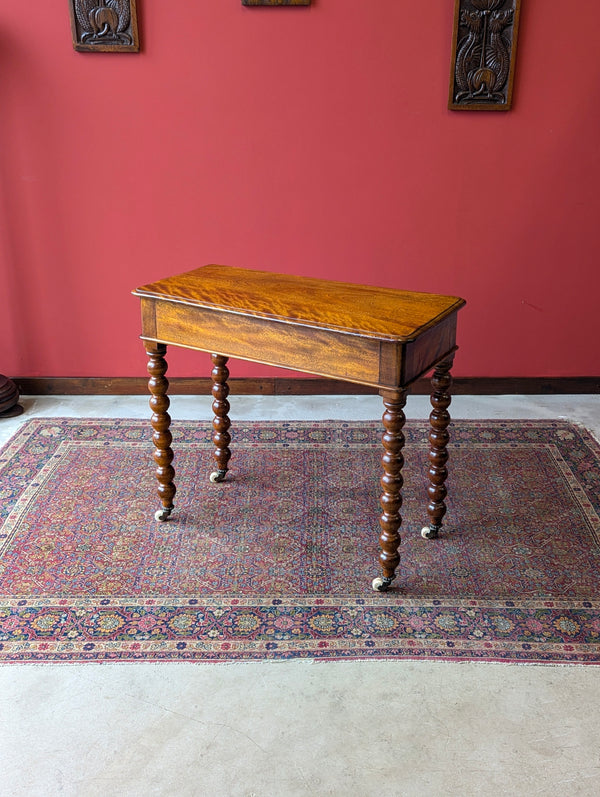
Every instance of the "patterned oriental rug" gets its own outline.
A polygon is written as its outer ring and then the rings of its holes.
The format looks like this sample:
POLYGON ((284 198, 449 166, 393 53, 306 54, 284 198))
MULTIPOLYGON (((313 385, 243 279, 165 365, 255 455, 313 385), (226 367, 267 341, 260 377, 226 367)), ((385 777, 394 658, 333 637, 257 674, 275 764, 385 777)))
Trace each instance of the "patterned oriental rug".
POLYGON ((419 536, 426 517, 427 423, 407 422, 402 563, 393 589, 385 594, 372 591, 371 579, 380 573, 377 562, 379 527, 380 424, 375 422, 234 422, 230 481, 210 484, 211 456, 210 423, 173 423, 177 492, 175 512, 166 524, 154 521, 157 503, 149 421, 53 419, 31 419, 0 452, 0 661, 8 662, 226 661, 304 658, 325 659, 423 659, 600 664, 600 448, 588 432, 562 421, 457 421, 452 426, 447 524, 437 541, 419 536))

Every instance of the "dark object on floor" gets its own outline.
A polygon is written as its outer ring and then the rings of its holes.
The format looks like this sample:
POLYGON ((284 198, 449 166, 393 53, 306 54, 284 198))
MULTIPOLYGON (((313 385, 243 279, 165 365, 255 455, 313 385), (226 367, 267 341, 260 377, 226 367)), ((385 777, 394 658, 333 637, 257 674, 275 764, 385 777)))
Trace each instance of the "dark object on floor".
POLYGON ((23 411, 23 407, 18 403, 19 397, 19 392, 17 387, 14 382, 7 377, 0 374, 0 419, 5 418, 19 416, 23 411))

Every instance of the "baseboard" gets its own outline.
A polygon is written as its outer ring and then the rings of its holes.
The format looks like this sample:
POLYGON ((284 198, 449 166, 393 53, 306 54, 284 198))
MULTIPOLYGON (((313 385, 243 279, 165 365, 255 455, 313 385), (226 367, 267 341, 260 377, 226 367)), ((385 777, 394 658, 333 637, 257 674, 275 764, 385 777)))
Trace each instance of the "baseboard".
MULTIPOLYGON (((452 391, 455 395, 495 395, 518 394, 530 395, 549 394, 600 394, 600 377, 587 377, 458 377, 454 379, 452 391)), ((135 395, 148 393, 147 380, 142 378, 65 377, 45 378, 12 378, 21 395, 135 395)), ((376 389, 339 380, 316 378, 268 378, 264 379, 242 378, 232 378, 229 383, 232 394, 262 395, 313 395, 376 394, 376 389)), ((170 379, 169 393, 195 395, 210 394, 211 378, 175 378, 170 379)), ((420 379, 410 388, 413 394, 429 394, 429 379, 420 379)))

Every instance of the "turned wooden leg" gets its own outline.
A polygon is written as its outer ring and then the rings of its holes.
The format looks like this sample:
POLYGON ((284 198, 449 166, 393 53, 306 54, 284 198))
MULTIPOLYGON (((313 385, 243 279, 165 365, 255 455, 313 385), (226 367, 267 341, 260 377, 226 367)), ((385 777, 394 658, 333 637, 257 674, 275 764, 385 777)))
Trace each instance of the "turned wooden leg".
POLYGON ((446 465, 448 457, 447 445, 449 440, 448 426, 450 422, 450 415, 448 411, 451 402, 450 389, 452 380, 450 373, 455 355, 451 355, 436 366, 433 373, 431 381, 432 386, 431 401, 433 409, 430 415, 430 424, 429 441, 430 445, 428 474, 430 483, 428 489, 429 503, 427 509, 429 516, 430 524, 422 529, 422 536, 426 538, 434 538, 438 536, 446 510, 445 500, 447 493, 445 482, 448 476, 446 465))
POLYGON ((227 399, 229 388, 227 382, 229 371, 226 365, 228 358, 217 354, 212 354, 213 369, 211 373, 213 402, 212 407, 215 416, 213 420, 213 430, 214 456, 217 470, 211 473, 210 482, 220 482, 224 480, 228 469, 228 464, 231 454, 229 447, 231 440, 229 432, 230 420, 228 416, 230 405, 227 399))
POLYGON ((154 431, 153 436, 153 442, 155 446, 154 457, 157 467, 156 474, 159 484, 158 491, 163 507, 155 513, 156 520, 166 521, 173 510, 173 499, 177 489, 173 483, 174 469, 171 464, 173 457, 173 452, 171 448, 172 436, 169 430, 171 419, 168 410, 170 403, 167 393, 169 383, 165 376, 168 367, 165 358, 167 347, 161 344, 147 342, 146 349, 149 359, 148 366, 149 378, 149 390, 152 395, 149 404, 153 412, 151 422, 154 431))
POLYGON ((401 541, 399 531, 402 521, 400 512, 402 505, 402 497, 401 492, 403 484, 402 469, 404 463, 403 450, 405 440, 403 432, 405 417, 403 410, 406 403, 407 391, 381 391, 385 410, 383 416, 384 433, 382 439, 384 451, 382 456, 383 474, 381 479, 382 493, 380 500, 382 511, 380 520, 381 532, 379 540, 380 544, 380 560, 383 571, 383 577, 376 578, 373 582, 373 588, 378 591, 384 591, 388 589, 396 575, 395 571, 400 562, 399 547, 401 541))

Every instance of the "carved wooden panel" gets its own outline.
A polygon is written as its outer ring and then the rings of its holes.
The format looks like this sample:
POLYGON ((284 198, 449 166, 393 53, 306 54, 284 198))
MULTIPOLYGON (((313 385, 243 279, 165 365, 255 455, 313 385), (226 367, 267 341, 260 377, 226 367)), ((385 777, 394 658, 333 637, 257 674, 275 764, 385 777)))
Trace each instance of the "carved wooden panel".
POLYGON ((509 110, 511 106, 520 6, 521 0, 455 0, 455 9, 450 86, 449 108, 455 110, 509 110))
POLYGON ((78 51, 121 52, 139 52, 139 44, 136 8, 136 0, 69 0, 70 5, 73 46, 78 51))
POLYGON ((249 6, 309 6, 312 0, 242 0, 242 5, 249 6))

